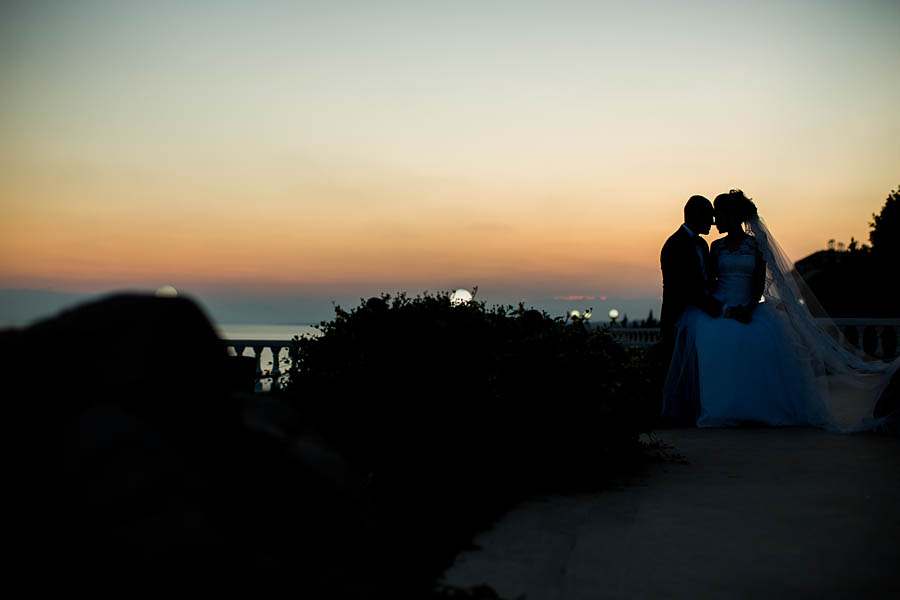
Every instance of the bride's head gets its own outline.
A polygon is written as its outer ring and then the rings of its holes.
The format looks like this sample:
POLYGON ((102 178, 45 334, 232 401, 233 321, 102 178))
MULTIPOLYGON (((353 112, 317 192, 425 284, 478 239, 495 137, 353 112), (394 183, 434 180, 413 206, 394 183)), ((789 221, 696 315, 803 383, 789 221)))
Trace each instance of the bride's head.
POLYGON ((756 205, 739 189, 732 189, 728 193, 720 194, 715 198, 714 203, 716 226, 720 233, 728 233, 736 230, 757 215, 756 205))

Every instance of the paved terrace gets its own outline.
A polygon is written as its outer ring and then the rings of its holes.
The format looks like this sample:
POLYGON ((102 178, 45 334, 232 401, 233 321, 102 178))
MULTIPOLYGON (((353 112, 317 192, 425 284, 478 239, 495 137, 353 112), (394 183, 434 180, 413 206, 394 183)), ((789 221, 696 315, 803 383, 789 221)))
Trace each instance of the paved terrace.
POLYGON ((446 584, 466 586, 488 583, 505 599, 525 595, 528 600, 702 598, 900 598, 900 438, 874 435, 840 435, 817 430, 756 428, 752 429, 683 429, 663 431, 659 436, 687 460, 687 464, 671 463, 655 465, 624 489, 588 495, 551 497, 533 500, 511 511, 491 530, 475 538, 482 550, 462 553, 445 575, 446 584))

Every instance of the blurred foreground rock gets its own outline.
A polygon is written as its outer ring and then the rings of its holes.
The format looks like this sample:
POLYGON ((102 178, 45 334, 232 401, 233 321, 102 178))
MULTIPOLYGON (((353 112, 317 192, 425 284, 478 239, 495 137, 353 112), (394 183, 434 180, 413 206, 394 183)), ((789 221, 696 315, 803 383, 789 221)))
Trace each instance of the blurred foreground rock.
POLYGON ((290 580, 295 588, 355 594, 345 575, 365 549, 346 541, 366 527, 362 482, 337 455, 316 439, 303 436, 292 412, 274 399, 231 390, 225 348, 204 313, 190 299, 118 295, 75 308, 22 330, 0 332, 0 349, 8 439, 13 442, 12 481, 8 488, 14 525, 17 574, 38 584, 91 584, 124 580, 156 585, 187 579, 211 585, 247 580, 266 581, 290 580))

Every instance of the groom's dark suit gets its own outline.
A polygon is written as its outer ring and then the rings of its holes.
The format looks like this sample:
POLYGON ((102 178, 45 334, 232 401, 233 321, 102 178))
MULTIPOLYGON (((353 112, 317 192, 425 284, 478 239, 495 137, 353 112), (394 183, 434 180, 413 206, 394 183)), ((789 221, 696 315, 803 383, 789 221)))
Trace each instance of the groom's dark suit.
MULTIPOLYGON (((679 317, 687 307, 693 305, 715 317, 720 316, 723 304, 709 294, 710 286, 707 274, 711 275, 708 244, 698 235, 692 236, 683 225, 668 238, 662 249, 660 258, 663 277, 663 301, 661 315, 662 350, 666 357, 664 364, 667 371, 675 344, 675 325, 679 317)), ((687 425, 695 424, 700 412, 699 395, 692 393, 680 393, 673 397, 666 397, 663 404, 662 417, 671 421, 687 425)), ((697 360, 695 354, 686 360, 697 360)))
POLYGON ((663 299, 661 313, 661 332, 664 340, 671 344, 674 339, 674 330, 677 319, 687 306, 693 305, 713 316, 720 316, 723 304, 709 294, 710 288, 706 274, 710 272, 708 244, 700 235, 691 236, 683 225, 668 238, 662 249, 660 257, 663 280, 663 299))

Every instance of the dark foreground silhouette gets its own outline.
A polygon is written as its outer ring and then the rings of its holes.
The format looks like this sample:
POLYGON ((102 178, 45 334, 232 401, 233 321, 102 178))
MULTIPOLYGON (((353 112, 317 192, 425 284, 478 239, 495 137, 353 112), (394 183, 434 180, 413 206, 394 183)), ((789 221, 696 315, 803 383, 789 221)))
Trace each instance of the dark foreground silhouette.
POLYGON ((129 589, 187 580, 214 586, 246 581, 267 586, 290 580, 293 587, 332 596, 353 596, 349 572, 365 587, 360 531, 365 528, 360 482, 348 476, 339 459, 310 441, 305 447, 280 437, 277 425, 284 412, 264 397, 232 392, 229 386, 229 358, 205 315, 190 300, 132 296, 116 296, 77 308, 24 330, 3 332, 1 343, 7 406, 14 417, 7 422, 15 453, 15 478, 7 493, 15 502, 17 572, 37 585, 94 585, 128 580, 129 589))
MULTIPOLYGON (((222 343, 200 308, 188 299, 119 294, 69 311, 25 329, 0 332, 0 359, 3 363, 7 435, 14 452, 7 494, 11 502, 13 571, 36 588, 59 585, 70 588, 124 582, 127 590, 191 581, 209 588, 245 583, 301 590, 313 597, 426 597, 430 594, 463 594, 458 590, 435 591, 435 580, 475 534, 520 499, 538 490, 566 490, 566 477, 578 474, 576 487, 601 485, 612 473, 633 469, 642 456, 633 419, 624 422, 612 403, 594 403, 590 390, 613 392, 618 380, 599 382, 558 371, 531 392, 551 393, 550 381, 576 381, 563 391, 581 390, 586 395, 572 399, 531 397, 521 384, 501 404, 466 386, 480 380, 459 371, 457 392, 448 394, 448 374, 467 362, 448 362, 450 370, 428 369, 422 347, 414 370, 383 371, 391 361, 356 362, 340 374, 345 384, 323 389, 321 376, 305 398, 300 383, 283 396, 245 393, 244 363, 227 357, 222 343), (581 422, 579 437, 595 430, 597 443, 565 446, 572 433, 563 422, 577 406, 603 407, 580 415, 610 419, 607 427, 581 422), (565 455, 591 446, 605 450, 606 455, 565 455), (457 399, 474 412, 449 413, 457 399), (402 403, 391 403, 386 386, 393 386, 402 403), (440 394, 423 393, 421 386, 443 386, 440 394), (370 398, 350 397, 368 389, 370 398), (370 379, 381 369, 377 385, 370 379)), ((540 314, 520 314, 506 324, 556 335, 574 335, 578 344, 608 344, 610 340, 590 337, 583 327, 569 328, 540 314)), ((465 591, 465 597, 495 597, 489 587, 465 591)), ((321 345, 322 359, 346 340, 332 333, 339 345, 321 345)), ((492 381, 497 377, 477 361, 469 365, 492 381)), ((370 341, 352 345, 365 353, 375 347, 370 341)), ((447 298, 440 298, 438 312, 450 310, 447 298)), ((516 374, 538 365, 521 363, 516 374)), ((440 335, 430 347, 443 347, 440 335)))
POLYGON ((340 311, 317 341, 297 341, 290 385, 284 395, 247 394, 247 364, 227 357, 222 342, 199 307, 187 299, 121 295, 88 304, 22 330, 0 332, 7 439, 12 450, 6 489, 11 526, 12 572, 35 588, 62 586, 68 589, 114 585, 122 592, 193 582, 211 590, 238 585, 283 589, 323 598, 497 597, 489 587, 458 590, 435 587, 436 580, 473 538, 512 506, 533 494, 599 490, 643 465, 648 453, 637 439, 660 409, 653 392, 661 358, 655 351, 641 358, 624 350, 602 332, 590 332, 579 323, 563 323, 532 311, 485 311, 483 306, 452 307, 447 297, 372 299, 351 312, 340 311))

